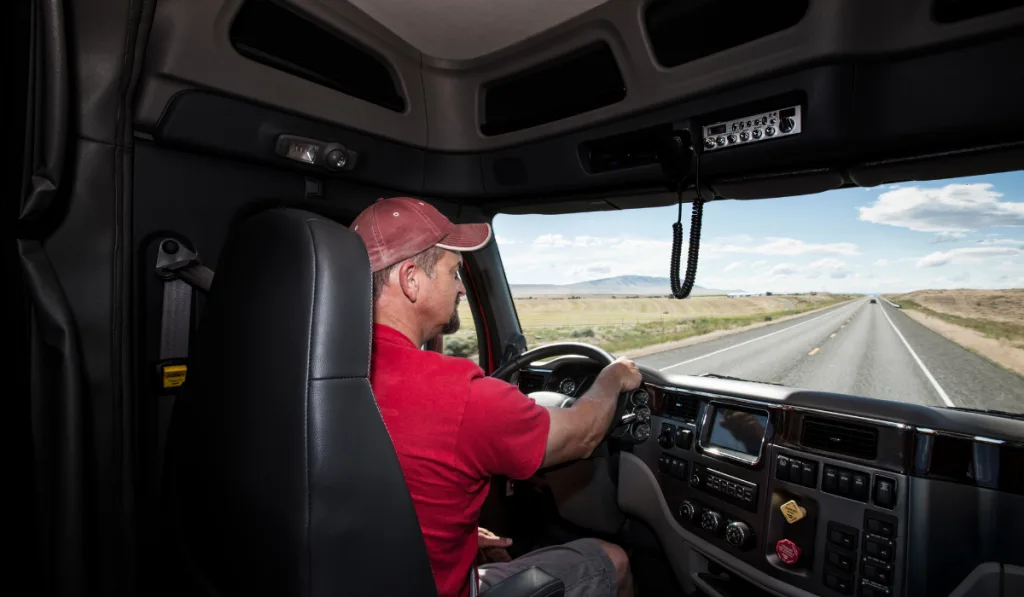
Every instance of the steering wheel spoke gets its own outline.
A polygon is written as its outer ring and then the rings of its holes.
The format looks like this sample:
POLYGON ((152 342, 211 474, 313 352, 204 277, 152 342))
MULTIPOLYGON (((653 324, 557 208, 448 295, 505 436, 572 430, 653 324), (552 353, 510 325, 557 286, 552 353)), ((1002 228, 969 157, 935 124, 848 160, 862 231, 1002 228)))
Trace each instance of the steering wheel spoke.
MULTIPOLYGON (((603 368, 616 360, 610 353, 596 346, 580 343, 565 342, 549 344, 524 352, 500 367, 490 375, 509 382, 514 374, 534 362, 555 357, 576 355, 588 358, 603 368)), ((640 412, 636 412, 640 407, 630 400, 635 391, 620 394, 614 414, 606 436, 626 441, 639 442, 645 441, 650 434, 649 420, 645 420, 640 412)), ((577 399, 561 393, 546 390, 534 392, 528 395, 542 405, 548 407, 568 408, 574 404, 577 399)))

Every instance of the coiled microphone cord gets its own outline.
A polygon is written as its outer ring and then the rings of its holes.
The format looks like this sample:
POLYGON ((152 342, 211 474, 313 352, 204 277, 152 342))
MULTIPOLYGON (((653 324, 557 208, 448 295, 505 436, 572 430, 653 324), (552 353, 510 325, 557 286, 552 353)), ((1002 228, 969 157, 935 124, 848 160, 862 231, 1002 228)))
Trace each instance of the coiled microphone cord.
POLYGON ((695 283, 699 254, 702 218, 703 202, 699 181, 699 155, 695 155, 695 172, 697 197, 693 201, 691 217, 691 231, 689 241, 686 270, 684 280, 680 283, 681 254, 683 237, 682 214, 682 204, 683 185, 681 181, 677 187, 678 199, 678 211, 677 222, 673 224, 673 241, 671 253, 670 272, 670 283, 673 296, 678 299, 683 299, 689 296, 695 283))

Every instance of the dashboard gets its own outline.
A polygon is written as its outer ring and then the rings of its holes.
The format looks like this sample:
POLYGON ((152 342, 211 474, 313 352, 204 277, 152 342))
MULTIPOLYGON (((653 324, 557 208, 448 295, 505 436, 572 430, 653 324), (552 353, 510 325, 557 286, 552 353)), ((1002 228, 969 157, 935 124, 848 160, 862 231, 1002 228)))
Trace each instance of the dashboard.
MULTIPOLYGON (((1024 420, 735 380, 666 375, 643 367, 644 385, 630 398, 629 411, 638 414, 614 434, 618 449, 616 500, 621 511, 644 521, 656 532, 681 582, 691 582, 711 595, 860 595, 864 596, 945 595, 968 586, 965 595, 1024 595, 1024 420)), ((587 378, 598 371, 584 359, 567 357, 520 371, 518 382, 522 391, 555 390, 569 378, 580 396, 587 378)))

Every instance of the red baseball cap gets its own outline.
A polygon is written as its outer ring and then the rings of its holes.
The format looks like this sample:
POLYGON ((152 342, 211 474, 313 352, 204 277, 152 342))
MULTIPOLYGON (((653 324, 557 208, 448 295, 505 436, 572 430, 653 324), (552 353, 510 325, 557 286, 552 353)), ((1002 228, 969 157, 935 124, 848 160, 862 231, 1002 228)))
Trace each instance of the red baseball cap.
POLYGON ((454 224, 432 206, 422 200, 405 197, 379 199, 353 221, 351 227, 363 240, 369 253, 371 270, 376 272, 407 259, 434 246, 459 252, 479 250, 490 242, 492 233, 490 225, 485 223, 465 224, 454 224))

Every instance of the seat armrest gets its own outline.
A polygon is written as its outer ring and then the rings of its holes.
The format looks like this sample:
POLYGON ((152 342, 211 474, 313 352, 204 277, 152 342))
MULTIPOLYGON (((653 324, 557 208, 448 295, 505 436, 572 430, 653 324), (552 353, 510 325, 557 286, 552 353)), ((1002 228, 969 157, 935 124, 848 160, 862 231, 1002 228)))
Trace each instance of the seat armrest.
POLYGON ((482 594, 482 597, 564 597, 565 589, 563 582, 536 567, 531 567, 503 580, 482 594))

